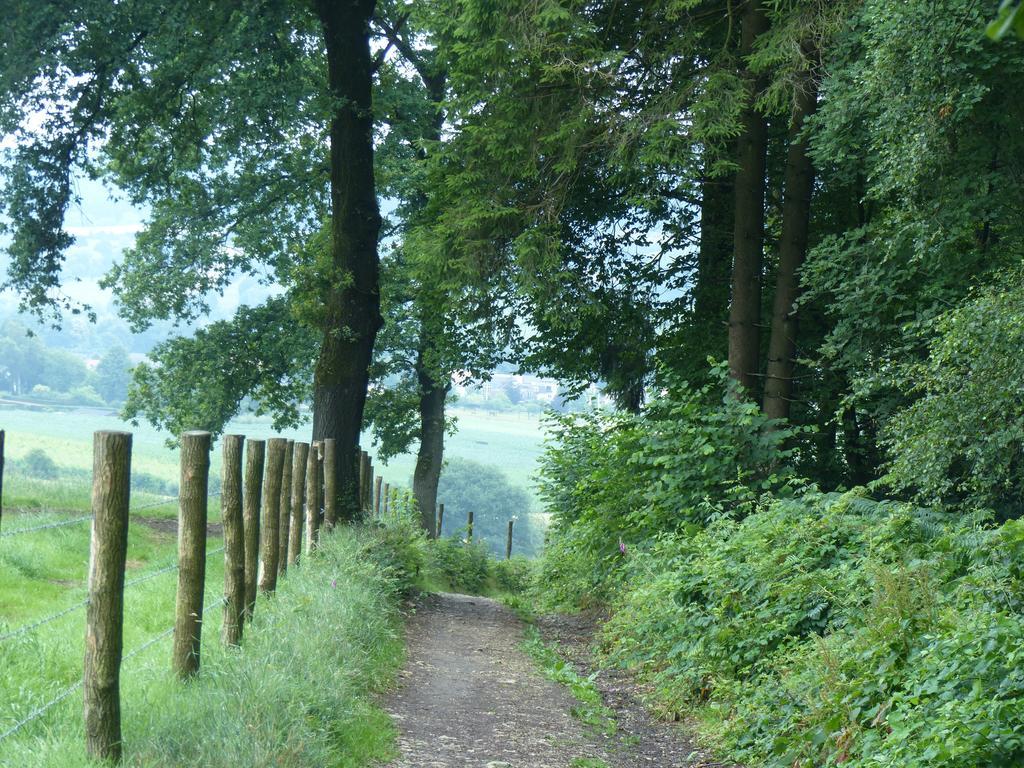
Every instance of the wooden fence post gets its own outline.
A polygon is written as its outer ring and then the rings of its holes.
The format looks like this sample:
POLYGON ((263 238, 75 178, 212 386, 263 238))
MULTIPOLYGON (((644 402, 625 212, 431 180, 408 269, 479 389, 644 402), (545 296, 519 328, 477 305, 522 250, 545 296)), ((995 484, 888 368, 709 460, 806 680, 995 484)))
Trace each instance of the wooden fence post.
POLYGON ((357 505, 360 516, 365 509, 364 502, 367 488, 366 485, 366 469, 367 455, 365 451, 357 447, 356 466, 358 478, 357 481, 357 505))
POLYGON ((242 504, 242 478, 244 435, 224 435, 223 446, 221 497, 221 513, 224 537, 224 584, 225 600, 223 612, 222 640, 225 645, 237 646, 241 638, 245 616, 245 546, 242 504))
POLYGON ((244 492, 244 511, 245 591, 245 616, 248 621, 252 620, 256 600, 260 534, 260 515, 265 456, 265 441, 249 439, 247 443, 247 449, 244 492))
POLYGON ((306 487, 306 475, 308 458, 310 447, 308 443, 298 442, 294 446, 291 509, 291 521, 289 535, 288 566, 295 566, 301 552, 302 542, 304 506, 306 487))
POLYGON ((210 460, 211 434, 204 431, 191 431, 181 435, 178 537, 178 580, 172 666, 177 675, 184 680, 193 676, 199 671, 205 577, 208 501, 208 479, 210 460))
POLYGON ((132 436, 128 432, 98 432, 94 433, 94 454, 92 500, 93 515, 88 576, 88 598, 83 685, 84 693, 84 717, 87 755, 94 759, 119 762, 122 750, 119 679, 123 648, 123 627, 124 589, 130 493, 130 471, 132 436))
POLYGON ((360 507, 361 517, 365 517, 369 513, 371 506, 372 495, 371 491, 372 487, 372 473, 370 457, 368 451, 363 451, 360 479, 361 484, 360 507))
POLYGON ((312 443, 308 455, 306 475, 306 507, 305 540, 304 553, 308 555, 315 550, 318 541, 320 488, 320 481, 319 443, 312 443))
POLYGON ((513 528, 514 520, 510 519, 508 522, 507 529, 506 556, 506 560, 510 560, 513 546, 513 528))
POLYGON ((287 441, 283 438, 271 438, 267 443, 266 463, 263 488, 261 531, 261 549, 259 569, 259 591, 264 594, 272 594, 276 588, 278 568, 281 485, 285 453, 287 441))
POLYGON ((373 488, 374 468, 372 460, 367 452, 366 477, 366 489, 364 505, 364 517, 369 517, 372 512, 373 506, 373 488))
POLYGON ((473 537, 474 517, 474 513, 471 509, 467 514, 467 539, 468 543, 472 543, 473 537))
POLYGON ((383 507, 382 514, 384 519, 388 518, 390 498, 390 488, 389 483, 383 483, 383 507))
POLYGON ((278 575, 283 575, 287 570, 287 565, 291 516, 291 503, 293 476, 293 457, 295 441, 287 439, 284 452, 281 481, 279 512, 278 554, 278 575))
POLYGON ((437 530, 437 537, 438 539, 442 538, 443 527, 444 513, 444 504, 442 503, 438 505, 437 530))
POLYGON ((337 478, 336 439, 325 438, 323 442, 324 500, 324 520, 325 528, 329 531, 335 527, 337 520, 337 491, 336 484, 337 478))
POLYGON ((374 502, 373 515, 375 519, 380 519, 381 513, 381 498, 382 484, 383 480, 382 476, 376 476, 374 495, 374 502))

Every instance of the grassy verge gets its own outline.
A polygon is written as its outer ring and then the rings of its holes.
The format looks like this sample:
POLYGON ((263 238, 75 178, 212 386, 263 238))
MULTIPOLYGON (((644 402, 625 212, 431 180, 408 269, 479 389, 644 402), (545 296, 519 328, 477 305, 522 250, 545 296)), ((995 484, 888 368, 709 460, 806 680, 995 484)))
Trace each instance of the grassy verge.
MULTIPOLYGON (((389 719, 374 703, 374 693, 390 684, 403 656, 398 609, 401 593, 410 586, 414 574, 404 553, 392 551, 401 543, 393 533, 345 528, 329 538, 318 555, 283 579, 275 598, 261 599, 241 649, 225 649, 218 643, 222 612, 216 607, 205 616, 203 662, 200 677, 188 684, 180 684, 169 671, 170 636, 126 661, 122 669, 122 702, 126 766, 310 766, 360 766, 392 756, 394 735, 389 719)), ((38 685, 41 677, 55 681, 34 688, 33 700, 20 702, 18 713, 47 699, 81 674, 81 618, 56 631, 30 635, 0 646, 0 666, 5 693, 38 685)), ((74 694, 35 723, 0 745, 0 765, 72 768, 84 765, 80 693, 74 694)), ((173 621, 173 576, 170 585, 154 578, 126 606, 126 617, 139 631, 125 638, 127 652, 144 641, 141 635, 155 636, 173 621)), ((221 573, 212 568, 207 580, 207 602, 215 605, 222 591, 221 573)), ((3 727, 17 718, 9 698, 0 711, 3 727)))
POLYGON ((615 735, 617 727, 613 711, 604 705, 601 695, 592 677, 583 677, 576 670, 573 665, 563 658, 553 646, 545 643, 536 627, 528 624, 523 648, 539 667, 545 677, 566 687, 579 703, 571 711, 572 715, 585 724, 598 730, 608 737, 615 735))

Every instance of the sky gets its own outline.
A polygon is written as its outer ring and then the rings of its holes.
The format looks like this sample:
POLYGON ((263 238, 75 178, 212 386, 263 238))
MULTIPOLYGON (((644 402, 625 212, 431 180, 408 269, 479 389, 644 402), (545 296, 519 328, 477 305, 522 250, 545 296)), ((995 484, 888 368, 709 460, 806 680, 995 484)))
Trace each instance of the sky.
MULTIPOLYGON (((66 228, 76 241, 68 251, 64 269, 64 291, 74 300, 89 305, 99 316, 93 328, 84 317, 65 317, 62 329, 58 332, 38 325, 32 318, 21 316, 20 321, 39 333, 47 343, 71 348, 86 354, 101 354, 115 342, 136 353, 144 353, 166 336, 189 332, 189 326, 175 330, 171 323, 160 323, 145 334, 132 334, 125 322, 118 317, 115 298, 111 290, 99 287, 100 280, 133 243, 135 234, 143 227, 145 211, 135 208, 125 200, 118 200, 100 182, 86 179, 77 182, 76 188, 82 202, 67 213, 66 228)), ((261 304, 273 291, 272 287, 261 285, 256 278, 242 274, 232 282, 221 296, 210 296, 211 313, 201 324, 231 317, 241 304, 261 304)), ((0 321, 18 314, 18 296, 11 290, 0 291, 0 321)), ((0 247, 0 274, 6 274, 8 256, 0 247)))

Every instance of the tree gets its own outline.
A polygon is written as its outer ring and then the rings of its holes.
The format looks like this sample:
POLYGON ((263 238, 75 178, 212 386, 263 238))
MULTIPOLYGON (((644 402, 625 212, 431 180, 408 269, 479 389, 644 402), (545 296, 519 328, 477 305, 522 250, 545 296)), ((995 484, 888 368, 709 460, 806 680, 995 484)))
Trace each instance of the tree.
POLYGON ((468 511, 474 511, 474 537, 484 540, 495 555, 504 555, 508 520, 514 519, 514 548, 518 553, 532 554, 538 544, 539 532, 535 527, 530 512, 530 497, 523 488, 513 485, 501 471, 495 467, 460 458, 450 458, 446 462, 439 484, 439 498, 445 505, 444 530, 442 535, 453 536, 465 529, 468 511))
POLYGON ((96 368, 96 389, 102 398, 109 403, 117 403, 122 402, 127 398, 129 385, 131 381, 131 361, 123 347, 115 346, 108 350, 106 354, 101 358, 96 368))
MULTIPOLYGON (((374 0, 349 2, 274 0, 211 5, 190 0, 159 4, 135 1, 113 4, 93 0, 68 7, 17 2, 0 51, 0 129, 17 137, 4 170, 4 212, 10 231, 8 284, 21 292, 24 305, 40 314, 84 310, 59 293, 63 253, 72 241, 63 224, 78 172, 108 178, 151 212, 145 228, 106 282, 117 290, 124 315, 139 329, 156 319, 192 320, 204 314, 208 292, 222 290, 239 271, 262 275, 284 287, 289 302, 273 304, 280 322, 298 322, 319 337, 313 381, 314 438, 338 440, 340 510, 349 517, 357 513, 357 451, 373 344, 380 325, 377 242, 380 222, 374 182, 371 90, 376 61, 369 48, 374 0)), ((228 417, 249 393, 237 382, 228 382, 218 418, 228 417)), ((244 378, 259 394, 273 391, 271 379, 244 378)), ((226 352, 204 349, 204 360, 226 352)))

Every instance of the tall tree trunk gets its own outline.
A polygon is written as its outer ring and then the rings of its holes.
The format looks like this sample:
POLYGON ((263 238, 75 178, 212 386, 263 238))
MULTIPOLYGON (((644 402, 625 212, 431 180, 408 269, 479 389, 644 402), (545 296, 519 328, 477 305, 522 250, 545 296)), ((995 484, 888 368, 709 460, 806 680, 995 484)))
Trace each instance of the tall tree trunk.
MULTIPOLYGON (((751 394, 756 394, 759 372, 761 293, 761 277, 763 256, 765 180, 767 141, 767 120, 755 106, 757 95, 764 87, 763 79, 748 71, 743 74, 747 85, 747 103, 741 116, 741 132, 737 140, 737 161, 739 166, 735 178, 734 247, 732 282, 732 297, 729 316, 729 374, 751 394)), ((756 40, 769 26, 761 0, 748 0, 743 10, 740 55, 745 58, 751 54, 756 40)))
MULTIPOLYGON (((444 322, 445 310, 451 300, 450 294, 439 292, 436 286, 421 285, 416 299, 420 316, 416 372, 419 394, 420 441, 413 479, 413 495, 417 505, 423 530, 432 538, 438 535, 435 512, 439 482, 444 459, 445 405, 450 386, 449 377, 435 369, 437 346, 442 341, 438 325, 444 322)), ((405 46, 406 55, 416 68, 435 107, 435 112, 424 137, 431 143, 441 142, 445 116, 442 105, 445 98, 447 71, 435 69, 405 46)), ((426 161, 426 155, 421 151, 419 160, 426 161)), ((424 207, 427 201, 425 194, 421 202, 424 207)))
POLYGON ((727 350, 726 330, 729 312, 730 279, 734 217, 734 186, 732 177, 714 178, 705 177, 702 181, 700 236, 697 271, 693 293, 693 306, 695 339, 693 353, 700 358, 692 363, 702 370, 706 368, 705 359, 709 354, 720 360, 727 350))
POLYGON ((333 438, 337 441, 337 480, 339 517, 345 521, 359 516, 359 484, 358 449, 368 382, 368 371, 376 335, 381 325, 379 283, 378 239, 381 222, 374 183, 372 129, 372 62, 369 43, 369 24, 375 10, 376 0, 316 0, 315 8, 322 25, 327 56, 329 87, 336 106, 330 123, 331 255, 335 273, 331 288, 325 297, 323 339, 314 379, 314 411, 313 440, 333 438))
POLYGON ((416 364, 419 387, 420 441, 413 481, 413 492, 420 514, 422 526, 430 537, 437 535, 435 513, 439 480, 443 462, 445 422, 445 402, 450 386, 447 382, 440 384, 434 381, 431 371, 424 364, 422 351, 416 364))
POLYGON ((798 323, 796 304, 799 294, 799 271, 806 257, 814 176, 813 164, 807 152, 808 142, 803 130, 806 120, 815 111, 817 104, 817 83, 812 72, 806 72, 795 94, 785 172, 782 229, 779 250, 779 263, 773 307, 763 405, 764 414, 772 418, 789 419, 792 393, 798 323))

